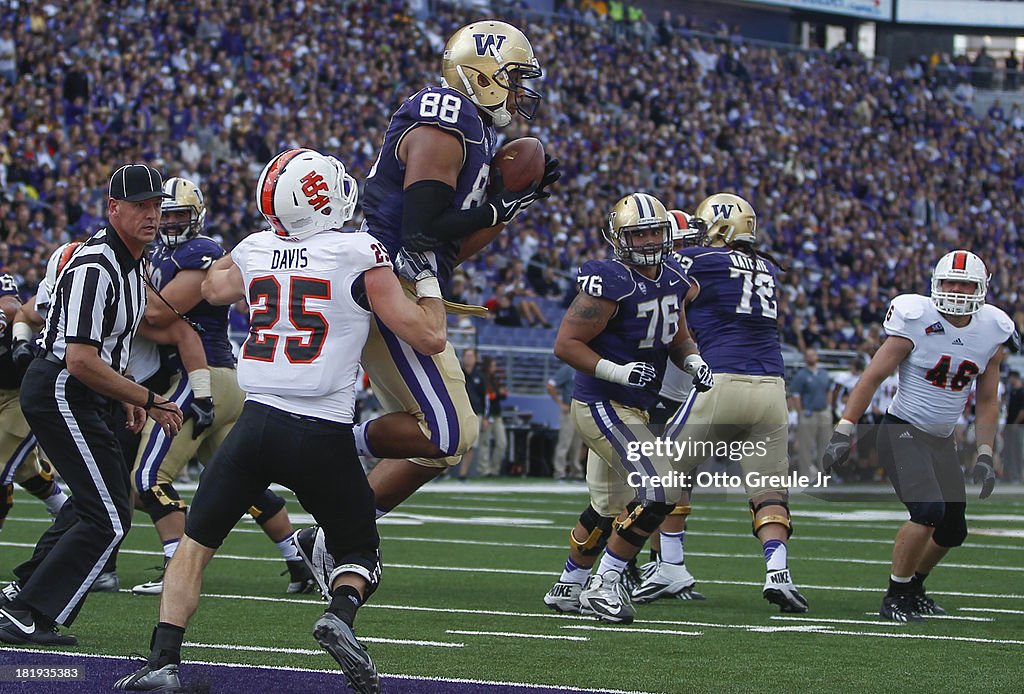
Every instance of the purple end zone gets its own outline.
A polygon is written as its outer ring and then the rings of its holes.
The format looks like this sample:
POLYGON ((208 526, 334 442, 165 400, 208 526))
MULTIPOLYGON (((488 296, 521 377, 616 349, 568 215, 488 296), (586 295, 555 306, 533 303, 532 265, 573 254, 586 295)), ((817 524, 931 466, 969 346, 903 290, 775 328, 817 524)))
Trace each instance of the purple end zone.
MULTIPOLYGON (((0 664, 4 679, 0 684, 0 690, 6 694, 91 694, 95 692, 111 691, 114 681, 138 668, 141 660, 87 655, 77 653, 59 654, 29 650, 18 650, 3 648, 0 652, 0 664), (11 681, 9 668, 13 666, 36 668, 79 668, 84 677, 75 681, 11 681)), ((181 678, 184 691, 200 694, 250 694, 263 691, 278 691, 298 694, 348 691, 340 672, 260 667, 185 663, 182 667, 181 678)), ((573 690, 508 684, 488 684, 476 682, 441 681, 403 676, 382 678, 382 689, 385 694, 562 694, 573 690)))

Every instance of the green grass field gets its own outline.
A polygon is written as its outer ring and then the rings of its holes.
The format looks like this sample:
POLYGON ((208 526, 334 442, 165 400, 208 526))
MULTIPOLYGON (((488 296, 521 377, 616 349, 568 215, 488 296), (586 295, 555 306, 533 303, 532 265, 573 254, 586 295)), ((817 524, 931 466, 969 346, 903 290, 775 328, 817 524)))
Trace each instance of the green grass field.
MULTIPOLYGON (((384 583, 356 625, 382 673, 649 692, 852 691, 1020 691, 1024 656, 1024 493, 1002 493, 968 507, 972 537, 927 581, 930 592, 950 613, 916 626, 882 622, 876 615, 887 578, 891 539, 904 513, 893 503, 830 503, 800 495, 792 499, 796 532, 790 544, 790 568, 811 605, 810 614, 786 618, 760 597, 764 565, 743 498, 696 496, 686 541, 687 563, 708 599, 702 602, 663 601, 638 608, 638 621, 627 627, 604 625, 591 618, 552 614, 540 601, 565 563, 566 534, 587 501, 582 485, 440 482, 428 486, 382 523, 384 583)), ((275 549, 248 516, 230 537, 207 571, 200 608, 186 636, 186 659, 322 669, 337 669, 310 636, 311 625, 325 605, 315 596, 285 596, 284 565, 275 549)), ((73 630, 83 652, 115 655, 146 654, 159 599, 123 594, 92 594, 73 630)), ((42 504, 20 492, 0 539, 0 578, 8 579, 12 567, 26 557, 48 520, 42 504)), ((136 512, 136 525, 123 546, 118 568, 123 589, 149 578, 159 560, 159 544, 146 516, 136 512)), ((296 527, 309 522, 290 494, 286 494, 296 527)))

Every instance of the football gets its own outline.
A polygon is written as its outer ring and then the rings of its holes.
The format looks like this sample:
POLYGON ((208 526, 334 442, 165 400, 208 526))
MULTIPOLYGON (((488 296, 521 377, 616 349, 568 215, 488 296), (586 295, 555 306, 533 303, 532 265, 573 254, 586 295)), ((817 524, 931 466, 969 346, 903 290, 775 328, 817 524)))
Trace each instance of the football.
MULTIPOLYGON (((531 137, 525 137, 508 142, 499 149, 492 160, 491 166, 500 171, 505 188, 511 191, 518 192, 524 190, 534 183, 539 183, 543 176, 545 168, 545 155, 543 145, 538 139, 531 137)), ((491 177, 492 186, 495 179, 491 177)))

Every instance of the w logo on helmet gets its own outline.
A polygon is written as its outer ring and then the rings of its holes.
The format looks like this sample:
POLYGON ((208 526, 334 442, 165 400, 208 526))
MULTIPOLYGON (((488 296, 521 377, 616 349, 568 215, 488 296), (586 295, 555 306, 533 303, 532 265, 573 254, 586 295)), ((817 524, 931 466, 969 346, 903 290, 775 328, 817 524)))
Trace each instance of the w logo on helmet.
POLYGON ((729 219, 735 206, 732 204, 712 204, 712 211, 716 219, 729 219))
POLYGON ((477 55, 481 56, 492 55, 500 51, 507 37, 505 35, 489 34, 472 34, 475 41, 477 55))

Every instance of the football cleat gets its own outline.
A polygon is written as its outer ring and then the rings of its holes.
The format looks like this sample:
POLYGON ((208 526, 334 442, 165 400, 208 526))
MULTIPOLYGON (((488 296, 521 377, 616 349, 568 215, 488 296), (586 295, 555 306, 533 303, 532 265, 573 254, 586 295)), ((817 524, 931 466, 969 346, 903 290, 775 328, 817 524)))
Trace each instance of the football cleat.
POLYGON ((883 600, 879 613, 881 617, 903 623, 925 621, 921 614, 916 611, 915 606, 915 596, 908 594, 900 594, 896 595, 886 595, 883 600))
POLYGON ((286 590, 287 594, 304 594, 311 593, 317 589, 317 584, 313 577, 312 573, 305 560, 301 558, 297 560, 287 561, 287 570, 281 574, 288 573, 291 578, 286 590))
POLYGON ((686 568, 684 564, 672 564, 665 562, 658 562, 654 570, 648 573, 641 584, 632 591, 631 596, 633 602, 641 604, 648 603, 660 598, 677 597, 687 600, 700 600, 705 599, 703 595, 692 590, 696 582, 694 578, 686 568), (687 597, 681 597, 685 592, 687 597))
POLYGON ((6 604, 14 599, 20 591, 20 585, 17 581, 13 581, 0 589, 0 609, 7 605, 6 604))
POLYGON ((580 600, 581 608, 588 613, 593 613, 599 620, 614 623, 629 624, 633 622, 635 614, 629 595, 622 586, 622 573, 610 570, 602 574, 596 574, 591 576, 586 586, 580 594, 580 600))
POLYGON ((162 595, 163 583, 167 562, 166 558, 164 564, 159 573, 154 579, 135 586, 131 590, 132 594, 143 595, 162 595))
POLYGON ((64 635, 57 632, 56 627, 45 628, 35 623, 31 613, 27 610, 17 610, 1 609, 0 614, 0 642, 11 644, 26 644, 52 646, 78 646, 77 638, 72 635, 64 635))
POLYGON ((318 643, 339 663, 350 688, 360 694, 377 694, 381 691, 379 677, 373 662, 363 646, 358 642, 350 626, 332 613, 326 612, 315 624, 313 634, 318 643))
POLYGON ((767 574, 763 591, 763 597, 771 603, 779 606, 782 613, 803 613, 808 611, 809 607, 807 600, 802 596, 791 579, 788 568, 772 571, 767 574))
POLYGON ((127 691, 152 691, 175 692, 181 691, 181 686, 179 678, 179 664, 169 664, 154 670, 148 663, 137 671, 118 680, 113 684, 113 689, 127 691))
POLYGON ((119 592, 119 578, 115 571, 100 573, 90 588, 89 592, 119 592))
POLYGON ((643 578, 637 565, 635 559, 628 562, 622 575, 622 584, 625 591, 630 594, 642 583, 643 578))
POLYGON ((329 600, 331 592, 329 584, 331 574, 335 568, 333 556, 326 549, 324 534, 318 525, 296 531, 291 537, 290 540, 310 572, 324 599, 329 600))
POLYGON ((558 612, 582 613, 580 601, 580 595, 583 589, 582 584, 558 581, 554 584, 543 599, 546 605, 558 612))
POLYGON ((933 599, 923 592, 912 594, 912 606, 914 611, 921 615, 945 615, 947 610, 937 605, 933 599))

